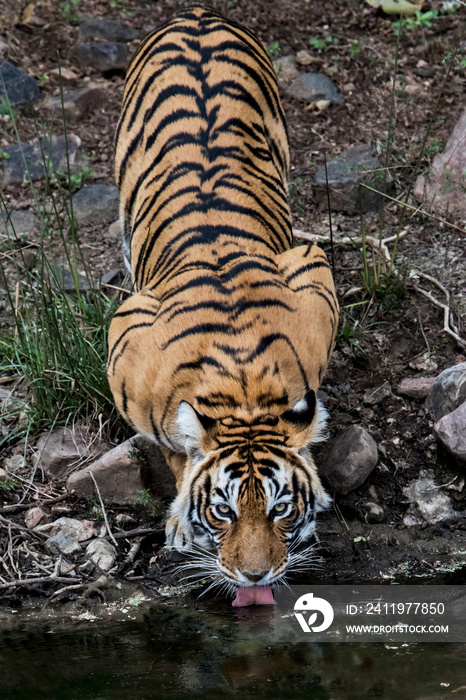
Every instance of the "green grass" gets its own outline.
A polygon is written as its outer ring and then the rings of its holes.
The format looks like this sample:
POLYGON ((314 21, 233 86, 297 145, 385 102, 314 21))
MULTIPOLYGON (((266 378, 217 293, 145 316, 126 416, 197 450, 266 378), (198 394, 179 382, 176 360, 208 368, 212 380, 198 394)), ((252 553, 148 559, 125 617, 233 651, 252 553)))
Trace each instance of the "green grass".
MULTIPOLYGON (((25 261, 24 246, 27 242, 10 227, 9 239, 3 243, 0 259, 0 276, 7 294, 12 320, 11 327, 0 335, 0 376, 13 375, 24 399, 11 402, 4 417, 11 429, 3 442, 75 420, 107 420, 116 414, 106 376, 107 332, 112 316, 121 301, 116 294, 109 295, 89 273, 83 257, 78 230, 71 203, 71 195, 92 173, 86 165, 76 173, 72 172, 68 158, 67 173, 49 173, 44 188, 44 194, 40 196, 34 183, 29 183, 41 229, 36 245, 37 255, 32 271, 25 261), (70 271, 74 284, 71 289, 63 290, 63 268, 70 271), (89 289, 82 290, 78 284, 83 272, 89 289), (53 202, 47 213, 44 205, 53 202), (60 261, 53 253, 60 250, 60 261)), ((6 202, 0 198, 0 209, 8 213, 6 202)))

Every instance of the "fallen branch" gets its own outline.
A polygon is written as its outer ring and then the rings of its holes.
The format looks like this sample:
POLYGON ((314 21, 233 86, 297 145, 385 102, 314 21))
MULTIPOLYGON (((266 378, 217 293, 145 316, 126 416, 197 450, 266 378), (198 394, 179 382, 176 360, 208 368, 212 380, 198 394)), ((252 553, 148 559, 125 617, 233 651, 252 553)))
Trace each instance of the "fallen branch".
POLYGON ((108 535, 111 540, 116 548, 118 548, 118 545, 111 531, 105 508, 101 494, 96 480, 92 471, 89 472, 95 487, 100 503, 108 535))
MULTIPOLYGON (((455 339, 457 343, 466 348, 466 341, 459 334, 459 332, 453 321, 453 317, 450 306, 450 293, 440 282, 431 276, 421 272, 416 272, 411 276, 410 281, 414 290, 429 299, 433 304, 444 312, 444 324, 442 330, 455 339), (446 305, 440 301, 430 292, 420 287, 414 277, 420 277, 428 281, 442 291, 445 295, 447 302, 446 305)), ((387 243, 399 240, 407 234, 408 230, 402 230, 400 234, 382 239, 377 239, 373 237, 369 236, 353 238, 345 237, 334 242, 355 245, 353 244, 364 245, 364 240, 368 244, 377 252, 384 257, 385 261, 389 264, 391 263, 391 256, 387 247, 387 243)), ((294 236, 314 243, 325 242, 329 242, 330 236, 320 236, 303 231, 299 229, 293 229, 294 236)), ((401 275, 392 267, 392 273, 399 279, 401 275)))

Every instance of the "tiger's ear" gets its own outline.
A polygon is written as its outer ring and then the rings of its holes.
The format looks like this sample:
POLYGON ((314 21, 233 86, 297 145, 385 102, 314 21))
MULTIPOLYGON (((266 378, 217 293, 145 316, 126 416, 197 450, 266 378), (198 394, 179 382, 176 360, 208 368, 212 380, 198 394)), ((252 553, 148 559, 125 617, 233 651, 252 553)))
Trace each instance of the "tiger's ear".
POLYGON ((202 446, 203 440, 206 436, 216 425, 216 420, 209 417, 200 412, 196 411, 187 401, 181 401, 178 408, 177 417, 177 424, 181 434, 185 441, 185 445, 187 452, 194 450, 204 453, 202 446))
POLYGON ((289 409, 282 414, 282 419, 295 424, 300 428, 311 425, 316 411, 316 397, 315 393, 312 389, 307 392, 305 396, 290 409, 289 409))
POLYGON ((280 417, 295 426, 297 433, 308 432, 304 440, 305 444, 312 444, 321 441, 325 438, 324 433, 328 415, 327 411, 321 402, 316 396, 314 390, 309 390, 304 397, 291 408, 284 412, 280 417))

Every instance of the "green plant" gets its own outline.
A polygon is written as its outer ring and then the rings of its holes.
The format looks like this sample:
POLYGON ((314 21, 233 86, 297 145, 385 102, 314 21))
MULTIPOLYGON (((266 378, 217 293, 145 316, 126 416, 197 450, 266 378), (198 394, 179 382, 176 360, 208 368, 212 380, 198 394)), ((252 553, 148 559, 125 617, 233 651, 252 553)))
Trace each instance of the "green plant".
POLYGON ((165 507, 161 501, 157 498, 151 495, 151 494, 147 489, 143 489, 140 493, 138 498, 138 502, 142 505, 147 512, 150 517, 153 518, 159 517, 165 512, 165 507))
POLYGON ((289 198, 296 208, 300 213, 304 212, 303 199, 301 189, 302 183, 302 179, 298 177, 294 180, 290 180, 288 183, 288 190, 289 198))
POLYGON ((339 39, 335 38, 330 35, 328 35, 323 39, 316 37, 309 37, 309 45, 314 49, 320 53, 334 47, 339 44, 339 39))
POLYGON ((20 485, 18 481, 10 478, 5 481, 0 481, 0 495, 6 497, 11 496, 18 487, 20 485))
POLYGON ((76 11, 76 7, 81 0, 63 0, 60 4, 61 9, 63 18, 66 22, 73 23, 77 22, 78 18, 78 15, 76 11))
POLYGON ((396 33, 400 31, 408 30, 408 31, 419 27, 424 28, 429 28, 433 26, 433 21, 437 19, 439 15, 439 10, 434 9, 423 12, 424 11, 418 11, 413 17, 403 18, 392 24, 393 28, 396 33))
POLYGON ((15 109, 8 98, 9 97, 3 97, 0 102, 0 116, 4 117, 6 116, 15 119, 20 114, 19 110, 15 109))
POLYGON ((352 58, 356 57, 361 53, 362 49, 361 45, 359 41, 354 41, 350 46, 350 51, 349 49, 350 55, 352 58))
POLYGON ((278 58, 280 55, 281 51, 278 40, 271 43, 265 48, 267 53, 270 58, 278 58))
POLYGON ((49 78, 49 77, 48 73, 44 72, 46 73, 41 74, 39 78, 38 79, 39 86, 42 87, 45 85, 49 78))
MULTIPOLYGON (((109 297, 89 275, 81 251, 70 199, 72 192, 92 173, 88 167, 72 175, 68 158, 65 173, 47 172, 45 192, 63 196, 63 206, 58 208, 56 198, 50 198, 51 207, 45 214, 45 203, 39 198, 32 180, 29 184, 35 203, 35 208, 41 222, 41 235, 38 245, 36 262, 32 271, 25 263, 22 251, 23 242, 14 230, 7 243, 14 246, 13 254, 5 253, 0 258, 0 277, 12 310, 14 327, 0 335, 0 375, 11 374, 22 378, 21 389, 27 400, 9 409, 9 417, 16 420, 16 428, 3 440, 10 440, 31 430, 41 430, 72 420, 100 415, 106 420, 115 413, 105 371, 108 325, 120 301, 115 296, 109 297), (73 289, 65 291, 63 285, 64 270, 68 270, 73 280, 73 289), (83 269, 86 285, 83 291, 79 268, 83 269), (60 250, 61 259, 59 263, 53 250, 60 250), (59 209, 64 211, 65 218, 59 215, 59 209), (8 258, 8 269, 4 264, 8 258)), ((0 206, 8 214, 5 202, 0 195, 0 206)), ((44 147, 44 165, 50 160, 44 147)))
POLYGON ((65 185, 68 190, 70 194, 72 194, 82 188, 85 182, 93 178, 94 174, 91 168, 88 164, 84 164, 81 169, 74 173, 67 173, 64 177, 65 181, 65 185))

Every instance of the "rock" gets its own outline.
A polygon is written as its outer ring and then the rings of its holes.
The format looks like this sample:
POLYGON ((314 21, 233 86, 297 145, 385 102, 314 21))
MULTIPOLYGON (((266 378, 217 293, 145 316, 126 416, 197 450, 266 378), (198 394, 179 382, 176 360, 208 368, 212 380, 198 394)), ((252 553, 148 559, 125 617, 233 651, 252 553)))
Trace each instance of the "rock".
POLYGON ((422 478, 418 480, 410 483, 408 487, 402 489, 404 494, 410 503, 408 510, 403 519, 404 524, 408 527, 427 523, 432 524, 439 522, 446 519, 452 518, 455 514, 451 507, 450 500, 447 495, 441 492, 434 480, 431 478, 422 478))
POLYGON ((7 472, 2 468, 0 468, 0 482, 6 483, 9 479, 7 472))
POLYGON ((90 43, 80 43, 75 46, 75 53, 78 61, 82 66, 94 69, 103 72, 115 70, 125 70, 127 66, 130 53, 126 44, 117 42, 94 42, 90 43))
POLYGON ((46 541, 45 546, 49 551, 61 553, 67 555, 71 555, 79 553, 81 550, 81 546, 75 538, 65 534, 58 534, 51 537, 46 541))
POLYGON ((341 104, 341 99, 338 90, 332 81, 327 77, 319 73, 303 73, 286 89, 286 94, 292 98, 307 103, 321 101, 328 101, 333 104, 341 104))
POLYGON ((282 81, 287 83, 292 81, 299 77, 300 74, 298 69, 297 69, 294 55, 287 55, 273 60, 273 64, 277 74, 277 78, 280 83, 282 81))
POLYGON ((453 456, 460 466, 466 466, 466 400, 455 410, 442 417, 434 426, 434 431, 437 437, 448 451, 453 456))
POLYGON ((142 491, 149 489, 154 496, 171 500, 176 494, 174 479, 158 447, 141 436, 137 435, 114 448, 104 455, 100 459, 70 476, 67 482, 67 490, 88 499, 96 499, 95 487, 89 472, 92 472, 97 483, 103 500, 108 503, 125 505, 124 504, 140 502, 142 491))
POLYGON ((59 534, 68 536, 73 538, 79 542, 88 540, 96 536, 96 531, 92 522, 86 520, 80 521, 74 518, 62 517, 53 522, 38 526, 33 530, 49 537, 49 538, 59 534))
POLYGON ((56 171, 64 173, 68 171, 67 159, 69 159, 69 166, 72 173, 77 171, 81 165, 80 158, 81 139, 77 135, 69 133, 66 141, 64 136, 53 136, 49 139, 45 137, 20 145, 2 147, 3 153, 7 153, 9 157, 0 159, 0 188, 5 188, 10 185, 30 180, 39 180, 56 171), (44 165, 44 155, 46 157, 47 171, 44 165), (28 172, 25 168, 23 157, 26 161, 28 172), (65 144, 68 143, 68 152, 65 144))
POLYGON ((37 526, 43 520, 47 517, 46 513, 39 507, 35 507, 26 511, 24 518, 26 526, 31 529, 37 526))
POLYGON ((77 292, 76 283, 80 292, 86 291, 92 288, 88 275, 84 272, 77 270, 77 278, 76 280, 69 268, 60 265, 56 265, 54 268, 54 274, 49 273, 48 275, 49 283, 54 290, 74 294, 77 292))
POLYGON ((417 399, 425 399, 431 390, 436 378, 434 377, 420 377, 418 378, 403 378, 397 388, 397 393, 402 396, 406 396, 417 399))
POLYGON ((303 66, 309 65, 313 63, 321 63, 322 59, 312 56, 309 51, 305 50, 300 50, 296 56, 296 62, 300 65, 305 65, 303 66))
POLYGON ((331 489, 339 493, 344 494, 359 487, 366 479, 375 467, 378 460, 378 453, 377 446, 374 440, 362 427, 353 425, 336 438, 326 459, 320 470, 321 475, 331 489))
POLYGON ((443 152, 435 157, 429 169, 429 175, 422 175, 417 178, 414 188, 413 193, 417 200, 423 203, 423 207, 442 215, 448 215, 457 218, 466 218, 466 200, 464 196, 464 173, 466 169, 466 150, 464 146, 466 138, 466 108, 465 108, 452 133, 443 152))
POLYGON ((49 76, 56 78, 64 83, 72 83, 76 81, 80 77, 76 73, 71 70, 64 67, 59 68, 54 68, 49 72, 49 76))
POLYGON ((40 97, 40 90, 37 81, 31 76, 22 72, 8 61, 0 61, 0 100, 7 98, 12 105, 18 105, 38 101, 40 97))
MULTIPOLYGON (((370 144, 361 144, 347 149, 327 164, 327 176, 324 164, 318 168, 315 177, 316 194, 319 204, 323 208, 327 208, 328 204, 327 191, 327 177, 330 194, 330 207, 332 211, 340 211, 352 215, 370 211, 376 210, 383 200, 383 196, 364 187, 363 182, 377 190, 382 191, 384 181, 377 177, 378 173, 371 173, 366 171, 381 169, 380 163, 377 157, 372 154, 372 148, 370 144)), ((386 191, 391 187, 391 183, 386 183, 386 191)))
POLYGON ((73 196, 73 210, 75 218, 79 223, 86 224, 95 224, 105 223, 113 220, 118 216, 120 199, 118 188, 114 186, 96 184, 85 186, 73 196))
POLYGON ((370 501, 364 503, 365 514, 365 518, 367 522, 372 524, 376 523, 380 523, 384 521, 386 517, 383 508, 379 505, 370 501))
POLYGON ((73 473, 68 479, 66 486, 67 490, 85 498, 92 500, 96 498, 96 490, 90 472, 92 472, 97 483, 103 502, 121 505, 138 502, 144 487, 142 476, 142 465, 138 460, 138 456, 131 441, 127 440, 105 454, 99 459, 83 469, 73 473))
POLYGON ((87 460, 97 457, 109 449, 109 444, 102 442, 91 443, 85 429, 81 426, 77 425, 72 428, 61 428, 42 434, 37 442, 35 460, 40 460, 40 466, 49 478, 59 478, 64 476, 87 460))
POLYGON ((94 84, 90 84, 83 88, 63 94, 63 106, 61 95, 56 97, 51 97, 44 101, 42 108, 61 117, 63 108, 66 118, 71 122, 76 122, 86 116, 89 112, 93 111, 106 102, 106 94, 104 89, 98 85, 94 84))
POLYGON ((371 406, 376 405, 380 403, 389 397, 393 396, 391 386, 387 380, 383 385, 374 389, 370 389, 365 392, 363 398, 363 404, 371 406))
POLYGON ((446 369, 436 378, 431 391, 426 400, 425 406, 428 411, 434 420, 438 421, 442 417, 458 408, 466 399, 466 361, 446 369))
POLYGON ((120 220, 118 219, 111 224, 108 231, 108 236, 112 239, 120 241, 122 237, 122 230, 120 220))
POLYGON ((436 372, 438 369, 438 365, 431 355, 429 351, 421 355, 413 360, 409 362, 409 367, 417 371, 430 372, 436 372))
POLYGON ((152 495, 164 501, 170 502, 176 497, 177 493, 176 485, 174 476, 167 463, 160 449, 155 443, 141 435, 137 434, 131 439, 134 446, 139 452, 146 468, 148 486, 152 495))
POLYGON ((83 38, 87 38, 91 37, 103 39, 112 42, 130 42, 138 38, 139 32, 132 27, 118 20, 111 20, 93 17, 84 17, 79 24, 79 30, 80 34, 83 38))
POLYGON ((5 459, 3 463, 4 468, 6 469, 8 473, 13 474, 17 472, 21 472, 25 468, 26 464, 25 458, 23 454, 19 454, 5 459))
POLYGON ((14 210, 7 215, 4 211, 0 212, 0 233, 5 234, 12 238, 16 238, 21 236, 28 235, 37 227, 38 221, 33 212, 29 210, 14 210))
POLYGON ((101 539, 95 539, 87 546, 85 554, 86 558, 103 571, 109 571, 113 566, 115 562, 117 554, 115 547, 108 541, 101 539))

